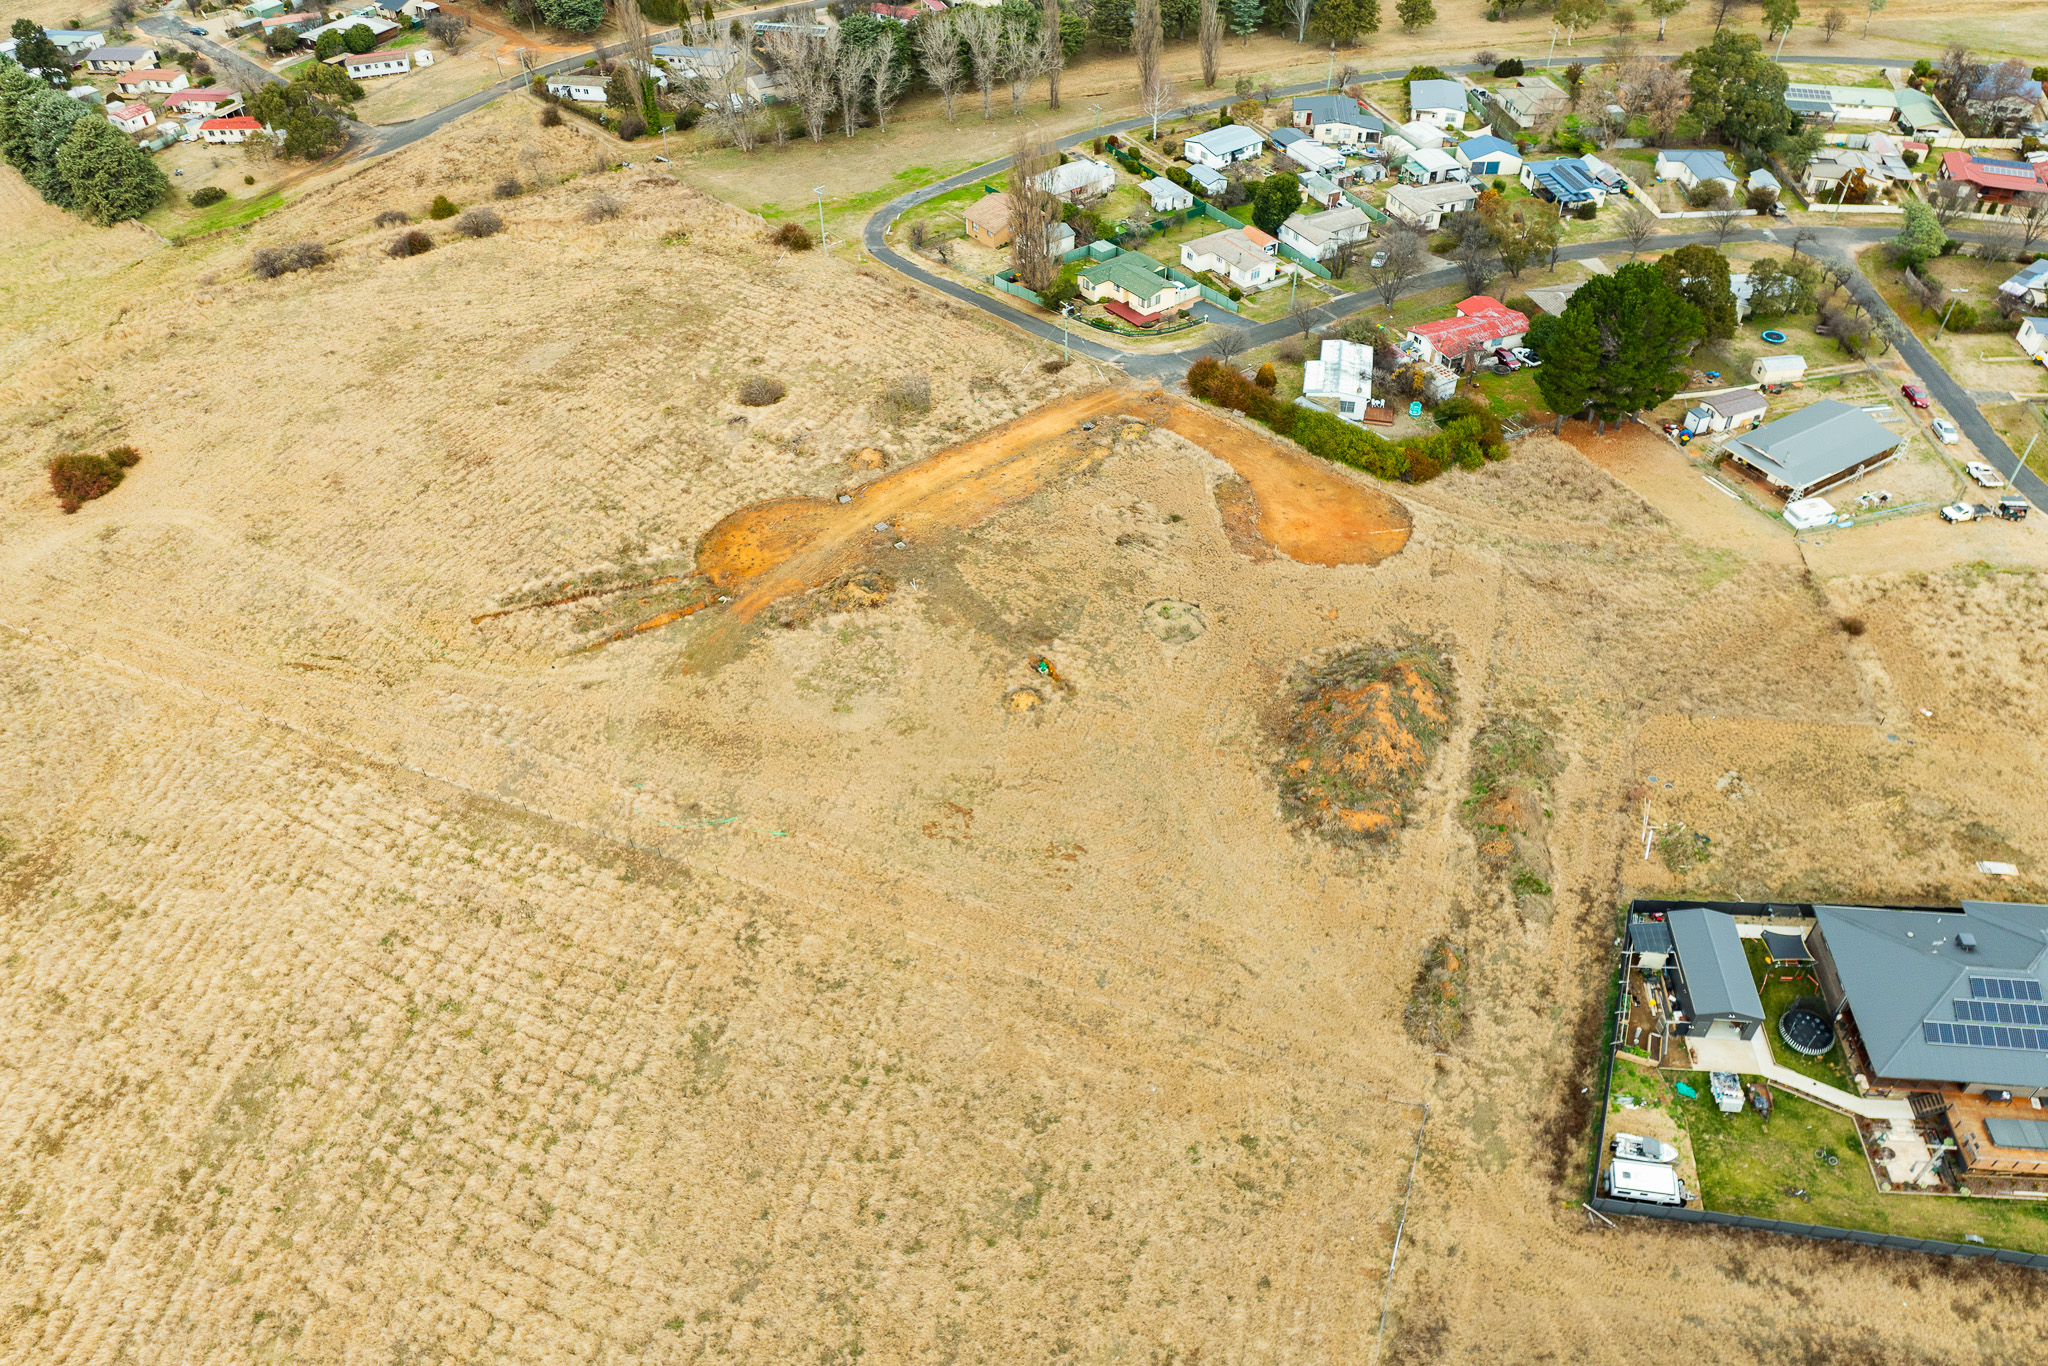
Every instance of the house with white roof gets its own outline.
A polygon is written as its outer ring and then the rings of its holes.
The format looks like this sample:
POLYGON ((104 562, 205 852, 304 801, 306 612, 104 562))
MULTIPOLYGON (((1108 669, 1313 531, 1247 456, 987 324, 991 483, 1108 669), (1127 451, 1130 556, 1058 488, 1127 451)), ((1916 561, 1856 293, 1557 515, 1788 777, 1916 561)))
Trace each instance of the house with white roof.
POLYGON ((1326 339, 1321 344, 1319 357, 1306 361, 1302 397, 1335 407, 1338 416, 1357 422, 1370 402, 1373 352, 1371 346, 1338 339, 1326 339))
POLYGON ((1390 158, 1411 155, 1414 151, 1428 148, 1443 149, 1448 140, 1443 129, 1431 124, 1419 121, 1405 124, 1387 134, 1383 143, 1390 158))
POLYGON ((1283 148, 1283 156, 1308 171, 1326 175, 1342 174, 1346 164, 1345 156, 1334 148, 1304 136, 1283 148))
POLYGON ((739 49, 735 47, 656 44, 650 49, 654 60, 686 78, 713 80, 730 70, 739 59, 739 49))
POLYGON ((1422 148, 1411 154, 1400 166, 1401 179, 1412 185, 1425 185, 1464 179, 1468 173, 1455 157, 1440 149, 1422 148))
POLYGON ((1408 86, 1410 121, 1428 123, 1438 128, 1455 131, 1463 129, 1468 114, 1467 89, 1457 81, 1445 79, 1429 79, 1410 82, 1408 86))
POLYGON ((360 54, 345 54, 339 62, 352 79, 364 79, 409 73, 412 69, 409 53, 403 50, 388 52, 371 52, 360 54))
POLYGON ((1527 75, 1513 79, 1511 86, 1493 88, 1488 96, 1498 112, 1496 123, 1517 131, 1527 131, 1551 116, 1563 113, 1569 102, 1568 95, 1553 81, 1544 75, 1527 75))
POLYGON ((1147 194, 1154 212, 1163 213, 1187 210, 1192 207, 1194 200, 1192 192, 1163 177, 1154 177, 1141 183, 1139 188, 1147 194))
POLYGON ((349 15, 340 19, 303 30, 300 35, 302 43, 309 46, 317 45, 320 36, 331 31, 346 34, 350 29, 360 26, 368 27, 376 40, 380 42, 401 30, 395 21, 374 15, 349 15))
POLYGON ((1243 290, 1262 289, 1276 282, 1280 275, 1277 259, 1277 239, 1250 226, 1239 229, 1227 229, 1195 239, 1180 246, 1180 256, 1182 267, 1192 273, 1212 272, 1243 290))
POLYGON ((605 102, 608 77, 600 70, 592 68, 555 74, 547 77, 544 88, 549 95, 575 102, 601 104, 605 102))
POLYGON ((1395 185, 1388 191, 1384 207, 1389 216, 1426 231, 1435 231, 1447 216, 1473 208, 1480 190, 1468 182, 1444 182, 1424 186, 1395 185))
POLYGON ((1313 260, 1326 261, 1336 256, 1341 248, 1367 241, 1371 231, 1371 220, 1363 210, 1353 205, 1345 206, 1308 214, 1296 212, 1283 223, 1278 234, 1280 243, 1313 260))
POLYGON ((1189 161, 1197 165, 1220 168, 1258 156, 1265 146, 1265 138, 1254 129, 1234 124, 1188 137, 1183 143, 1183 153, 1189 161))
POLYGON ((1039 176, 1034 182, 1035 188, 1062 200, 1076 204, 1106 196, 1115 188, 1116 181, 1114 169, 1106 163, 1082 157, 1053 168, 1039 176))

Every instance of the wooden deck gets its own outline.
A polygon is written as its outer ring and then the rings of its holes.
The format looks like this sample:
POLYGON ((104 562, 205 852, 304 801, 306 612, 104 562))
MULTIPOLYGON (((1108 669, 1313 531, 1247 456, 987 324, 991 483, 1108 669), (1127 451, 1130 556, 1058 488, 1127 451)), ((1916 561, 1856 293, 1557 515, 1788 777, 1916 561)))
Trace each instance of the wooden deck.
POLYGON ((1992 1101, 1981 1096, 1943 1090, 1947 1118, 1958 1142, 1958 1158, 1968 1171, 2048 1177, 2048 1150, 1997 1147, 1991 1140, 1983 1121, 1988 1118, 2048 1120, 2048 1109, 2036 1110, 2024 1099, 2005 1102, 1992 1101))

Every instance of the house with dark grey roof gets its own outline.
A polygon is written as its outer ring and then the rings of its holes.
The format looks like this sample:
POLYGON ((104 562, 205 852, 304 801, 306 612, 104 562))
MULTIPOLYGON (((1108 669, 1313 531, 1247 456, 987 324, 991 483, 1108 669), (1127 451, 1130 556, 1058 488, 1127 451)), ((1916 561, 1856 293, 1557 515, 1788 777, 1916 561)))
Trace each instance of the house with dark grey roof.
POLYGON ((1292 103, 1291 121, 1295 127, 1304 130, 1317 141, 1334 146, 1377 145, 1386 133, 1385 121, 1363 111, 1355 100, 1345 95, 1297 96, 1292 103))
POLYGON ((1804 499, 1894 459, 1904 438, 1881 425, 1867 413, 1833 399, 1821 399, 1792 414, 1731 439, 1725 448, 1728 456, 1789 500, 1804 499))
POLYGON ((1695 907, 1670 911, 1666 918, 1678 972, 1674 1001, 1681 1024, 1678 1031, 1691 1037, 1751 1039, 1766 1018, 1734 918, 1722 911, 1695 907))

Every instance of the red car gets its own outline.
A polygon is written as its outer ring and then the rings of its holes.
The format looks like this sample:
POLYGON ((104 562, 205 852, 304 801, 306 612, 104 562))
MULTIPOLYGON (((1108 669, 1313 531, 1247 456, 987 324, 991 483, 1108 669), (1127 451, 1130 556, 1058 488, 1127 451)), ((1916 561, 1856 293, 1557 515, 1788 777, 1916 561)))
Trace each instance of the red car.
POLYGON ((1913 407, 1921 409, 1929 409, 1931 402, 1928 393, 1921 385, 1907 383, 1901 386, 1901 393, 1913 407))

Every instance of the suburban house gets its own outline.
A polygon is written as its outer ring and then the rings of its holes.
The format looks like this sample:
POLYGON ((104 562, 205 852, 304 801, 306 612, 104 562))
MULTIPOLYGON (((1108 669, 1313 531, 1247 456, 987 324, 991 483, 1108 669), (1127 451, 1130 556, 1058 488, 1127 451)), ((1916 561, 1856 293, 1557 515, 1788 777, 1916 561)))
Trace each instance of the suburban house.
POLYGON ((1485 134, 1467 140, 1459 145, 1456 151, 1457 162, 1473 176, 1518 176, 1524 163, 1515 145, 1495 136, 1485 134))
POLYGON ((346 54, 339 61, 352 79, 364 79, 382 76, 405 74, 411 71, 411 63, 408 53, 402 50, 394 52, 372 52, 361 54, 346 54))
POLYGON ((331 31, 344 34, 351 29, 360 26, 369 27, 376 41, 380 42, 400 31, 400 26, 394 21, 373 15, 350 15, 341 19, 302 30, 300 34, 301 42, 308 46, 315 45, 322 34, 331 31))
POLYGON ((1696 434, 1726 431, 1742 425, 1760 420, 1767 407, 1767 401, 1762 393, 1752 388, 1742 388, 1705 396, 1685 414, 1682 426, 1685 431, 1696 434))
POLYGON ((1442 150, 1448 140, 1443 129, 1431 124, 1419 121, 1404 124, 1386 134, 1383 143, 1389 158, 1405 157, 1425 148, 1442 150))
POLYGON ((1756 475, 1767 486, 1790 501, 1809 497, 1894 459, 1904 439, 1861 410, 1833 399, 1821 399, 1794 413, 1730 440, 1725 448, 1730 459, 1756 475))
POLYGON ((1934 97, 1926 92, 1906 87, 1893 92, 1897 103, 1896 124, 1907 133, 1922 136, 1952 135, 1957 132, 1956 126, 1934 97))
POLYGON ((1910 1092, 1919 1116, 1945 1118, 1955 1136, 1955 1161, 1966 1171, 2048 1175, 2048 1122, 2032 1102, 2048 1095, 2048 906, 1964 901, 1958 909, 1911 909, 1816 905, 1810 941, 1822 1001, 1833 1014, 1844 1048, 1874 1089, 1910 1092))
POLYGON ((1774 194, 1781 193, 1783 187, 1775 175, 1766 168, 1758 167, 1750 172, 1746 181, 1746 188, 1751 191, 1768 190, 1774 194))
POLYGON ((253 0, 253 2, 242 7, 242 13, 248 19, 258 21, 286 13, 290 9, 284 0, 253 0))
POLYGON ((1570 103, 1565 91, 1546 76, 1526 75, 1514 79, 1512 85, 1492 88, 1489 96, 1498 113, 1498 121, 1514 131, 1528 131, 1550 116, 1562 114, 1570 103))
POLYGON ((1787 108, 1807 122, 1823 126, 1892 124, 1911 134, 1949 134, 1955 131, 1954 123, 1932 96, 1909 87, 1896 90, 1792 83, 1787 86, 1783 99, 1787 108))
POLYGON ((2048 364, 2048 318, 2024 316, 2016 335, 2017 342, 2027 354, 2048 364))
POLYGON ((1619 175, 1592 156, 1526 162, 1519 177, 1523 186, 1539 197, 1569 209, 1585 203, 1599 208, 1610 195, 1623 193, 1624 187, 1619 175))
POLYGON ((1139 188, 1147 194, 1154 212, 1161 213, 1184 211, 1192 207, 1194 200, 1192 192, 1163 177, 1154 177, 1141 183, 1139 188))
POLYGON ((241 107, 242 101, 239 92, 229 89, 208 87, 195 90, 180 90, 166 97, 162 104, 165 114, 208 116, 227 114, 241 107))
POLYGON ((90 52, 103 46, 106 40, 103 31, 89 30, 45 29, 44 33, 63 54, 74 59, 83 57, 90 52))
POLYGON ((1191 272, 1212 272, 1242 290, 1262 289, 1277 281, 1280 272, 1276 257, 1277 240, 1253 226, 1239 229, 1227 229, 1195 239, 1180 246, 1181 266, 1191 272))
POLYGON ((124 105, 110 106, 107 110, 107 118, 117 127, 129 134, 138 133, 155 123, 155 114, 146 103, 138 101, 124 105))
POLYGON ((156 68, 158 60, 158 49, 148 46, 132 46, 110 47, 101 45, 94 48, 86 54, 84 65, 91 71, 97 73, 117 73, 139 68, 156 68))
POLYGON ((1321 344, 1319 357, 1305 362, 1302 397, 1334 404, 1337 415, 1355 422, 1360 420, 1370 400, 1373 352, 1370 346, 1338 339, 1325 339, 1321 344))
POLYGON ((1655 171, 1658 176, 1675 182, 1689 190, 1703 183, 1719 183, 1731 199, 1737 196, 1740 187, 1736 175, 1721 151, 1710 149, 1694 149, 1672 150, 1660 149, 1656 151, 1655 171))
MULTIPOLYGON (((1005 193, 994 193, 983 196, 963 214, 967 237, 978 245, 993 249, 1006 248, 1014 238, 1010 218, 1010 199, 1005 193)), ((1072 227, 1061 222, 1051 225, 1048 244, 1048 254, 1057 258, 1074 249, 1077 240, 1072 227)))
POLYGON ((1190 162, 1200 166, 1220 168, 1258 156, 1265 146, 1265 138, 1254 129, 1234 124, 1188 137, 1183 143, 1183 153, 1190 162))
POLYGON ((1351 96, 1335 95, 1296 97, 1292 103, 1292 125, 1305 131, 1318 142, 1337 147, 1368 146, 1378 144, 1387 130, 1384 121, 1363 111, 1351 96))
POLYGON ((1326 261, 1335 256, 1342 247, 1363 242, 1371 235, 1371 219, 1362 209, 1348 205, 1311 214, 1295 213, 1282 224, 1278 236, 1282 244, 1313 260, 1326 261))
POLYGON ((546 80, 545 89, 548 94, 563 99, 584 103, 603 104, 606 98, 607 77, 601 70, 592 68, 551 75, 546 80))
POLYGON ((1064 201, 1077 204, 1107 195, 1115 188, 1115 172, 1108 164, 1085 158, 1076 158, 1041 174, 1034 183, 1035 188, 1064 201))
POLYGON ((1465 87, 1455 80, 1441 79, 1409 81, 1409 117, 1412 122, 1424 122, 1441 129, 1455 131, 1464 128, 1468 110, 1465 87))
POLYGON ((1400 169, 1401 179, 1410 185, 1426 185, 1464 179, 1467 172, 1455 157, 1439 149, 1423 148, 1416 151, 1402 162, 1400 169))
POLYGON ((303 35, 305 30, 322 22, 324 15, 312 12, 296 11, 291 13, 261 20, 261 28, 265 35, 278 28, 287 28, 303 35))
POLYGON ((261 130, 262 126, 254 117, 239 116, 233 117, 203 119, 199 126, 201 137, 205 142, 213 144, 237 144, 245 142, 251 134, 261 130))
POLYGON ((1983 199, 1991 201, 2012 201, 2017 195, 2048 191, 2048 163, 2002 160, 1957 150, 1948 150, 1943 153, 1939 179, 1972 184, 1983 199))
POLYGON ((1213 196, 1221 193, 1229 184, 1228 178, 1219 171, 1206 165, 1194 164, 1189 167, 1190 178, 1194 181, 1199 192, 1205 196, 1213 196))
POLYGON ((1447 182, 1425 186, 1396 185, 1389 189, 1384 207, 1388 216, 1431 232, 1440 227, 1445 217, 1472 208, 1478 198, 1478 188, 1467 182, 1447 182))
POLYGON ((1077 282, 1084 299, 1103 303, 1106 311, 1123 321, 1139 327, 1153 326, 1165 315, 1182 311, 1201 298, 1198 285, 1173 277, 1163 265, 1140 253, 1122 252, 1117 255, 1089 265, 1078 272, 1077 282))
POLYGON ((1284 156, 1307 171, 1330 176, 1343 174, 1346 163, 1345 156, 1334 148, 1300 134, 1297 139, 1282 149, 1284 156))
POLYGON ((1521 346, 1530 324, 1525 314, 1507 307, 1491 296, 1475 295, 1456 305, 1456 315, 1449 319, 1420 324, 1409 329, 1405 339, 1424 362, 1434 362, 1469 373, 1478 367, 1495 348, 1521 346))
POLYGON ((740 54, 738 47, 697 46, 674 44, 656 44, 650 49, 652 60, 687 79, 713 80, 730 70, 739 60, 740 54))
POLYGON ((2039 80, 2023 80, 2003 95, 1999 91, 1994 68, 1984 68, 1985 74, 1972 88, 1968 96, 1971 106, 2002 125, 2040 118, 2044 104, 2043 83, 2039 80))
POLYGON ((140 68, 126 71, 116 80, 116 88, 121 94, 154 93, 166 94, 186 89, 189 83, 186 73, 178 68, 140 68))
POLYGON ((1309 203, 1321 209, 1336 208, 1344 202, 1344 191, 1331 179, 1313 172, 1304 171, 1297 176, 1300 188, 1309 203))
MULTIPOLYGON (((396 14, 408 20, 416 27, 422 26, 425 20, 440 11, 440 6, 433 0, 406 0, 397 10, 396 14)), ((272 3, 281 3, 281 0, 272 0, 272 3)))

